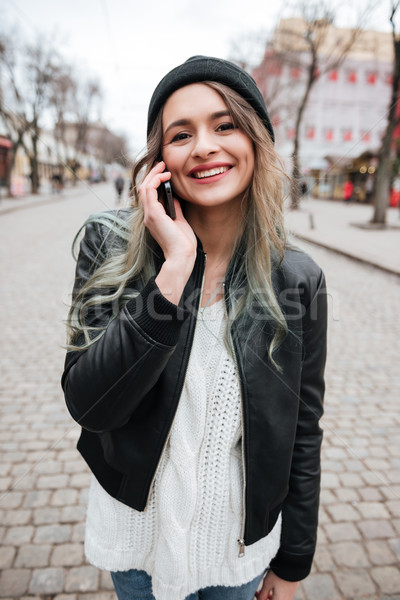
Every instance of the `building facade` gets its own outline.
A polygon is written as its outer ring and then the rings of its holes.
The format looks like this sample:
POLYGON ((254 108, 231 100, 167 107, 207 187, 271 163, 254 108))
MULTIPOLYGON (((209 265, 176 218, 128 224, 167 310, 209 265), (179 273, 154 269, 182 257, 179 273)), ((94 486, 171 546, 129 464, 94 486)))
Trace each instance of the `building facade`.
MULTIPOLYGON (((331 25, 327 27, 325 41, 320 48, 319 71, 303 115, 300 131, 300 161, 303 175, 319 179, 314 186, 319 195, 338 196, 346 177, 352 177, 362 193, 360 199, 366 201, 375 169, 373 158, 379 149, 386 126, 386 117, 391 94, 393 53, 391 36, 388 32, 362 31, 344 60, 337 67, 326 71, 327 66, 333 62, 335 51, 346 43, 346 36, 351 36, 352 30, 338 29, 331 25)), ((304 22, 300 19, 286 19, 281 21, 265 53, 263 62, 252 72, 266 100, 275 129, 277 150, 284 157, 290 157, 293 151, 296 118, 300 101, 304 91, 310 57, 302 41, 304 22)))

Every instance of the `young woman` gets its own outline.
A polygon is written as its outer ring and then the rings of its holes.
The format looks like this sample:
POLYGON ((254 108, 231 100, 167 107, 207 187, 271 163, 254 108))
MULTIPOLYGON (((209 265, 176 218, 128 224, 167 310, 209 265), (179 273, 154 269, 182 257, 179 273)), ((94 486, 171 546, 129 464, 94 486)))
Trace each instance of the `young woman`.
POLYGON ((273 146, 274 136, 264 101, 253 79, 236 65, 216 58, 196 56, 169 72, 157 87, 149 104, 147 153, 133 168, 134 207, 130 210, 97 214, 88 219, 79 254, 69 325, 69 344, 62 384, 70 414, 83 427, 78 447, 94 474, 89 497, 85 544, 87 559, 100 568, 110 570, 119 599, 194 600, 251 600, 256 593, 259 599, 291 600, 300 580, 309 574, 315 548, 319 491, 322 399, 326 341, 326 299, 323 273, 308 255, 286 244, 283 221, 283 174, 273 146), (159 199, 165 181, 172 182, 176 219, 170 218, 159 199))

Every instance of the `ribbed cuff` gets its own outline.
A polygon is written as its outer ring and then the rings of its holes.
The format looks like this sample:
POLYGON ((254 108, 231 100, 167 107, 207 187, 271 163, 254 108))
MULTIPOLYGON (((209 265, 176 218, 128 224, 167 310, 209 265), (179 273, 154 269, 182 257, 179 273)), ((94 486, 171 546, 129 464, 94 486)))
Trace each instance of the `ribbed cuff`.
POLYGON ((277 554, 271 562, 270 567, 273 572, 279 577, 284 580, 293 582, 305 579, 310 574, 314 554, 295 554, 289 553, 281 549, 279 549, 277 554))
POLYGON ((179 337, 179 333, 183 323, 190 313, 179 306, 172 303, 163 296, 155 282, 155 277, 152 277, 138 296, 128 301, 126 305, 126 309, 139 327, 156 342, 170 346, 176 345, 179 337))

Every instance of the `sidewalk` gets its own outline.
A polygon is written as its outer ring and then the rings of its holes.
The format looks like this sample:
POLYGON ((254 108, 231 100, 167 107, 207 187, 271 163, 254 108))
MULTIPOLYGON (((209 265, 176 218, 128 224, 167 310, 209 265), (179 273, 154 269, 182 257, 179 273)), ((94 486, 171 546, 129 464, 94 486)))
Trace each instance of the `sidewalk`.
POLYGON ((387 214, 387 221, 388 229, 374 229, 362 228, 371 220, 373 213, 372 205, 354 204, 346 205, 342 202, 326 200, 309 199, 302 199, 300 210, 294 211, 286 210, 286 224, 289 230, 294 236, 360 261, 377 267, 388 272, 400 275, 400 214, 398 208, 389 208, 387 214))
POLYGON ((25 196, 8 197, 0 196, 0 215, 35 206, 42 206, 42 205, 61 201, 70 197, 80 195, 89 189, 93 185, 95 186, 99 184, 91 184, 84 182, 79 182, 74 186, 65 187, 60 193, 53 193, 50 189, 43 191, 36 195, 28 194, 25 196))

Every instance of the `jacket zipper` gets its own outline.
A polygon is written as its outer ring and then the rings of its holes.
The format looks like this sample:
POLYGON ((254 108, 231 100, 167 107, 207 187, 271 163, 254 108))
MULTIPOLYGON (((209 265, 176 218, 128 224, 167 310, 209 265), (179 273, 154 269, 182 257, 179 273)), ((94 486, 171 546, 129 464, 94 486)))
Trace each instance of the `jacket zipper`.
MULTIPOLYGON (((169 441, 171 434, 174 418, 173 418, 170 424, 168 432, 161 452, 151 481, 144 511, 147 509, 151 496, 153 489, 156 476, 162 459, 164 455, 165 449, 169 441)), ((201 303, 201 299, 204 285, 205 277, 205 269, 207 256, 205 252, 204 255, 203 272, 202 276, 200 297, 198 303, 197 308, 198 310, 201 303)), ((191 344, 188 356, 186 366, 189 361, 192 344, 191 344)), ((179 394, 180 397, 184 381, 184 379, 179 394)))
MULTIPOLYGON (((240 401, 241 409, 241 423, 242 441, 241 448, 242 462, 243 480, 242 503, 243 508, 242 515, 241 530, 239 539, 237 541, 239 548, 238 557, 240 558, 245 556, 245 539, 244 535, 245 533, 246 511, 246 473, 245 450, 244 416, 243 404, 244 392, 242 383, 243 379, 240 375, 239 364, 237 358, 237 349, 235 340, 232 335, 232 340, 234 352, 234 361, 237 373, 238 372, 241 389, 241 397, 240 401)), ((226 285, 224 286, 225 296, 225 306, 228 307, 228 289, 226 285)))
MULTIPOLYGON (((246 511, 246 474, 245 451, 245 443, 244 422, 243 399, 243 390, 242 388, 241 401, 241 420, 242 442, 241 448, 242 460, 243 480, 243 484, 242 503, 243 507, 241 529, 240 537, 237 541, 239 546, 239 550, 238 557, 240 558, 245 555, 245 542, 244 535, 245 531, 246 511)), ((237 372, 241 381, 239 368, 237 358, 237 352, 235 342, 233 342, 235 355, 235 361, 237 372)))

